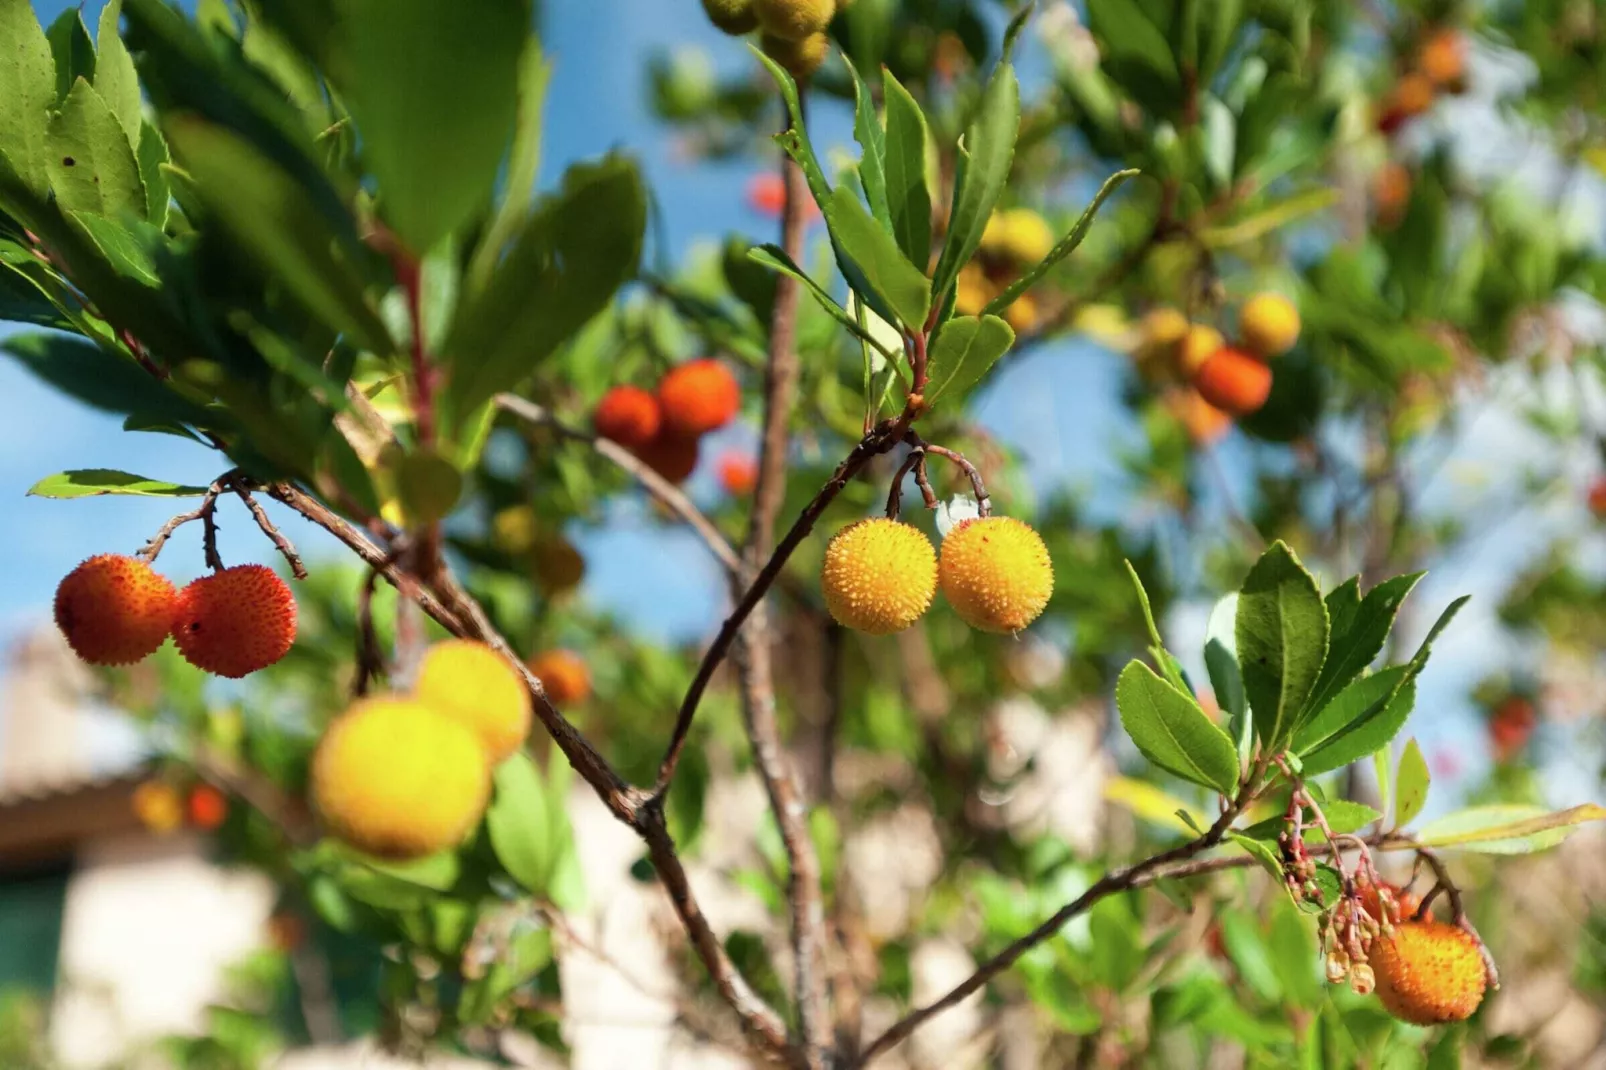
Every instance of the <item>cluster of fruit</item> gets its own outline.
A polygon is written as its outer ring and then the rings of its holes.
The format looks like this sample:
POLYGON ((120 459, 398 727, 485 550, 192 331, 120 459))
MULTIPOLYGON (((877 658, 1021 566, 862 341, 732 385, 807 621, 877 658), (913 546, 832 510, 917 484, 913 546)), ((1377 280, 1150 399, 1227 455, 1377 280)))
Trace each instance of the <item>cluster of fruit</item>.
POLYGON ((296 635, 296 605, 289 587, 267 567, 253 564, 227 568, 197 579, 180 591, 139 557, 105 554, 87 559, 60 581, 54 600, 55 621, 77 656, 90 664, 108 666, 133 664, 155 652, 170 634, 183 657, 197 667, 220 676, 238 678, 278 662, 289 650, 296 635))
MULTIPOLYGON (((989 218, 975 258, 961 269, 956 279, 955 310, 960 315, 979 315, 989 303, 1033 266, 1045 259, 1055 247, 1056 237, 1048 222, 1037 212, 1026 208, 998 210, 989 218)), ((1034 329, 1040 320, 1040 310, 1034 297, 1028 292, 1017 298, 1004 312, 1004 317, 1018 334, 1034 329)))
MULTIPOLYGON (((358 700, 330 724, 316 750, 312 765, 312 794, 317 809, 339 839, 364 852, 389 859, 415 859, 459 844, 478 824, 489 801, 492 770, 521 747, 531 727, 532 703, 523 678, 491 646, 471 640, 448 640, 431 646, 422 657, 411 693, 378 695, 358 700)), ((584 700, 591 686, 584 662, 570 651, 550 651, 532 660, 529 668, 541 680, 549 700, 559 705, 584 700)))
POLYGON ((729 424, 740 410, 740 387, 731 372, 717 360, 705 358, 682 363, 665 373, 654 392, 628 385, 613 387, 602 397, 593 414, 593 426, 598 435, 623 445, 672 484, 684 481, 697 466, 701 436, 729 424))
POLYGON ((1461 93, 1466 86, 1466 48, 1464 36, 1454 28, 1443 27, 1431 30, 1424 34, 1408 66, 1383 100, 1377 119, 1377 128, 1390 137, 1409 120, 1426 112, 1441 93, 1461 93))
POLYGON ((196 783, 185 793, 165 781, 153 780, 139 784, 133 791, 130 802, 135 815, 145 827, 158 834, 168 834, 187 824, 202 831, 213 831, 222 825, 227 816, 229 808, 227 797, 210 784, 196 783))
POLYGON ((826 31, 835 15, 851 6, 852 0, 703 0, 704 9, 711 22, 725 33, 738 37, 759 30, 761 46, 766 54, 800 80, 809 78, 821 65, 828 54, 829 42, 826 31))
POLYGON ((1135 356, 1143 375, 1152 379, 1179 378, 1192 387, 1172 395, 1174 412, 1196 442, 1209 443, 1223 435, 1232 418, 1250 415, 1264 406, 1271 393, 1273 373, 1268 362, 1294 348, 1302 328, 1298 309, 1286 296, 1268 291, 1255 294, 1238 311, 1238 343, 1230 345, 1219 329, 1207 324, 1190 322, 1185 314, 1169 305, 1153 309, 1144 316, 1135 356))
POLYGON ((839 531, 827 548, 821 577, 826 604, 834 619, 843 626, 874 635, 892 634, 909 627, 929 609, 938 586, 960 617, 977 630, 1006 634, 1020 632, 1041 614, 1053 593, 1054 579, 1050 554, 1040 535, 1026 523, 1007 517, 979 517, 960 522, 943 540, 940 559, 926 536, 915 527, 886 517, 861 520, 839 531))
POLYGON ((1538 717, 1534 704, 1525 695, 1513 694, 1503 699, 1490 713, 1488 727, 1491 750, 1496 761, 1502 763, 1510 762, 1526 748, 1538 723, 1538 717))

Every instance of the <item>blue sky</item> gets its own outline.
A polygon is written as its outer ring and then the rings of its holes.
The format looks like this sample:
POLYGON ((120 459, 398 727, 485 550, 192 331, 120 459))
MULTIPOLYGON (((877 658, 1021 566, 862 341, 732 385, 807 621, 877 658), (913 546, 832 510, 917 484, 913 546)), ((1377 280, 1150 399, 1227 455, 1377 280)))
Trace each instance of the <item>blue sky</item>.
MULTIPOLYGON (((550 185, 568 163, 624 146, 642 160, 662 204, 670 246, 678 252, 736 229, 762 236, 768 225, 744 206, 745 182, 763 165, 755 160, 693 167, 676 152, 672 137, 649 116, 645 59, 664 48, 703 48, 721 69, 741 69, 751 62, 742 46, 707 26, 694 0, 548 0, 546 42, 556 65, 549 101, 543 181, 550 185)), ((48 616, 51 595, 61 575, 80 559, 101 551, 131 552, 174 511, 160 500, 118 498, 56 502, 22 496, 37 478, 67 468, 114 467, 175 481, 203 484, 218 475, 218 463, 211 451, 169 436, 123 433, 119 421, 85 409, 45 389, 8 362, 0 363, 0 542, 7 547, 7 566, 0 573, 0 643, 48 616)), ((1049 346, 1006 368, 981 398, 977 412, 999 437, 1021 449, 1038 492, 1067 484, 1091 496, 1105 514, 1137 518, 1119 494, 1115 447, 1134 431, 1116 401, 1125 360, 1089 344, 1070 341, 1049 346)), ((1537 535, 1556 526, 1577 528, 1579 516, 1564 510, 1500 536, 1424 585, 1417 596, 1428 621, 1455 594, 1474 590, 1480 598, 1444 640, 1424 683, 1412 729, 1427 746, 1458 746, 1470 771, 1478 769, 1482 747, 1461 745, 1474 728, 1464 691, 1500 655, 1491 613, 1501 580, 1541 543, 1537 535)), ((631 620, 646 634, 663 639, 696 640, 717 620, 724 598, 718 575, 688 536, 666 549, 660 535, 649 542, 628 509, 621 523, 581 539, 591 564, 584 597, 631 620)), ((1461 500, 1456 476, 1478 461, 1494 467, 1530 446, 1518 422, 1502 418, 1447 465, 1447 500, 1461 500)), ((274 561, 267 545, 232 504, 224 511, 221 550, 227 562, 274 561)), ((165 549, 161 563, 175 579, 194 575, 203 569, 197 531, 185 530, 165 549)), ((841 108, 815 108, 815 137, 828 149, 851 141, 847 117, 841 108)), ((311 559, 338 550, 332 542, 294 517, 278 516, 311 559)), ((1176 641, 1202 627, 1206 607, 1183 607, 1174 623, 1176 641)), ((1593 780, 1567 777, 1571 802, 1582 791, 1600 793, 1593 780)), ((34 5, 46 22, 69 4, 45 0, 34 5)), ((713 490, 706 470, 692 482, 695 494, 713 490)), ((84 15, 92 27, 101 4, 88 3, 84 15)))

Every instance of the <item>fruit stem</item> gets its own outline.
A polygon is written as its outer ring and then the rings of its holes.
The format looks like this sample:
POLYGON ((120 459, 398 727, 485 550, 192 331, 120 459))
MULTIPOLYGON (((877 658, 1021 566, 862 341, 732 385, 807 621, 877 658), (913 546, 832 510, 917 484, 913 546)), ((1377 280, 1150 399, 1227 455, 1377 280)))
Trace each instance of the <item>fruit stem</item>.
POLYGON ((199 506, 194 510, 177 515, 168 520, 135 555, 149 564, 154 563, 166 542, 179 527, 196 520, 203 521, 203 545, 206 563, 212 571, 221 571, 224 567, 217 549, 215 512, 217 499, 237 474, 237 470, 225 474, 209 486, 199 506))
POLYGON ((1465 911, 1461 892, 1451 877, 1443 860, 1436 852, 1426 847, 1418 845, 1414 848, 1419 861, 1425 862, 1434 872, 1436 883, 1423 898, 1413 920, 1420 921, 1425 918, 1433 900, 1441 890, 1447 895, 1451 907, 1453 923, 1473 938, 1484 964, 1489 988, 1497 990, 1500 986, 1498 970, 1491 953, 1465 911))
MULTIPOLYGON (((920 456, 919 462, 921 466, 917 473, 917 479, 923 474, 924 454, 930 454, 944 458, 962 469, 970 481, 981 518, 992 515, 990 497, 979 469, 961 453, 943 446, 927 443, 911 429, 906 434, 906 439, 920 456)), ((927 508, 935 506, 935 497, 928 482, 922 484, 922 489, 927 495, 927 508)))

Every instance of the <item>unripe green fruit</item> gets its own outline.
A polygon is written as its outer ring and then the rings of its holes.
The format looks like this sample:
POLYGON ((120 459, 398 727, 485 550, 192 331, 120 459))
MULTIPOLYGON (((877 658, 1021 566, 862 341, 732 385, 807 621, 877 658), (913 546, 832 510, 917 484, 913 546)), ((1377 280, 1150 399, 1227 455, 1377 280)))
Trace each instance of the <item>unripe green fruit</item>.
MULTIPOLYGON (((752 9, 759 26, 767 36, 794 42, 801 42, 825 31, 835 14, 836 0, 752 0, 752 9)), ((771 57, 781 61, 766 43, 766 51, 771 57)), ((823 41, 820 48, 823 60, 823 41)))
POLYGON ((702 0, 705 13, 715 27, 732 36, 738 36, 754 31, 758 26, 758 21, 753 9, 752 0, 702 0))
POLYGON ((761 36, 761 44, 766 55, 788 71, 798 81, 807 81, 823 63, 829 51, 829 38, 822 32, 795 41, 776 37, 766 33, 761 36))

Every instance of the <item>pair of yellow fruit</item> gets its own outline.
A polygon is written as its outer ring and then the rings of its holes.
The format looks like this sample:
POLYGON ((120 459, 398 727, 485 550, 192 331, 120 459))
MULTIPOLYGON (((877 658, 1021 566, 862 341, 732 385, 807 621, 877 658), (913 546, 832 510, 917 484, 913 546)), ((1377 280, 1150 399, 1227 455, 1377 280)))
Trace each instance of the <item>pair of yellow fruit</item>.
POLYGON ((867 519, 845 527, 828 544, 821 580, 827 607, 839 624, 873 635, 888 635, 909 627, 929 609, 938 585, 961 619, 980 631, 1008 634, 1022 630, 1041 614, 1053 593, 1053 568, 1046 545, 1034 529, 1013 517, 983 517, 960 522, 943 540, 940 563, 929 539, 913 526, 886 518, 867 519))
POLYGON ((819 68, 828 54, 829 40, 826 31, 835 15, 849 7, 853 0, 703 0, 704 10, 711 22, 725 33, 737 36, 761 30, 761 44, 766 54, 798 78, 807 78, 819 68))
POLYGON ((431 646, 422 660, 412 694, 375 696, 355 703, 329 726, 312 760, 312 790, 317 809, 340 839, 369 854, 394 860, 420 857, 457 845, 478 824, 490 798, 491 770, 520 747, 530 730, 532 711, 529 693, 521 676, 490 646, 469 640, 451 640, 431 646))
MULTIPOLYGON (((1180 374, 1192 377, 1209 358, 1226 346, 1226 339, 1218 329, 1207 324, 1191 323, 1183 313, 1174 307, 1162 306, 1145 314, 1138 359, 1173 355, 1180 374)), ((1284 354, 1297 343, 1302 327, 1298 309, 1291 300, 1279 293, 1264 291, 1250 297, 1239 310, 1239 331, 1241 348, 1263 361, 1284 354)))

